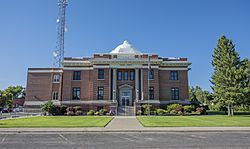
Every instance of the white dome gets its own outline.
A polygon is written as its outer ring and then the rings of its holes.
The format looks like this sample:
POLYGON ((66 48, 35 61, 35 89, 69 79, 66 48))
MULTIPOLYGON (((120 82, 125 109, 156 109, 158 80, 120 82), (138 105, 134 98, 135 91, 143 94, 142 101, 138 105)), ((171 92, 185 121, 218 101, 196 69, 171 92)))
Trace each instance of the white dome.
POLYGON ((141 52, 136 49, 126 40, 123 42, 124 43, 118 46, 113 50, 109 53, 113 54, 141 54, 141 52))

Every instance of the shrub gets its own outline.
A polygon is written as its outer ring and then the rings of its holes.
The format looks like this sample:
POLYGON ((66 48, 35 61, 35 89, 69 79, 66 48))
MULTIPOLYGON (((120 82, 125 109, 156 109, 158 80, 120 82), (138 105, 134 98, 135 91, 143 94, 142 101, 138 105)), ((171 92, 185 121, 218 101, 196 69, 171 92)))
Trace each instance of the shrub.
POLYGON ((96 113, 95 111, 95 115, 99 116, 100 114, 101 113, 97 111, 96 113))
POLYGON ((196 112, 200 114, 201 115, 205 115, 206 113, 206 109, 202 107, 198 107, 197 109, 196 107, 196 112))
POLYGON ((142 111, 140 110, 139 110, 135 113, 138 115, 142 115, 142 111))
POLYGON ((176 114, 179 113, 175 110, 172 110, 171 109, 170 114, 176 114))
POLYGON ((73 111, 69 111, 65 114, 69 116, 74 116, 75 115, 73 111))
POLYGON ((187 105, 183 107, 184 113, 193 113, 191 112, 195 110, 195 107, 192 105, 187 105))
POLYGON ((60 108, 60 114, 58 115, 64 115, 67 111, 66 112, 67 106, 62 105, 60 108))
POLYGON ((48 101, 47 103, 41 105, 41 109, 44 111, 50 113, 48 114, 52 114, 53 113, 54 105, 52 101, 48 101))
POLYGON ((101 109, 99 110, 100 114, 101 115, 106 115, 108 113, 107 109, 101 109))
POLYGON ((161 116, 166 114, 167 112, 163 109, 156 109, 157 116, 158 115, 160 115, 161 116))
POLYGON ((183 112, 182 111, 178 111, 177 114, 179 115, 183 115, 183 112))
POLYGON ((87 115, 94 115, 95 111, 93 110, 89 110, 87 113, 87 115))
POLYGON ((151 105, 146 104, 142 105, 142 115, 146 115, 150 114, 150 110, 152 106, 152 105, 151 105))
POLYGON ((83 112, 80 110, 79 110, 75 112, 75 115, 83 115, 83 112))
POLYGON ((167 113, 171 113, 171 114, 176 113, 176 114, 180 111, 184 112, 183 111, 183 106, 179 104, 171 104, 167 106, 167 113), (177 112, 173 112, 173 110, 175 111, 177 112), (172 113, 171 112, 172 110, 172 113))
POLYGON ((76 106, 72 108, 76 111, 82 111, 82 107, 80 106, 76 106))
POLYGON ((67 107, 66 111, 69 112, 70 111, 74 112, 74 108, 71 106, 69 107, 67 107))

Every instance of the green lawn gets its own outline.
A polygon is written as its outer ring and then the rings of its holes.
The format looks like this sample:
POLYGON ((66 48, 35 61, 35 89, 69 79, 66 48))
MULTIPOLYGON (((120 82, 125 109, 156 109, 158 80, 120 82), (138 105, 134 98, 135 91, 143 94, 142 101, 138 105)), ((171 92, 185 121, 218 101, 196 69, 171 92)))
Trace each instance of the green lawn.
POLYGON ((146 117, 148 116, 137 117, 137 118, 143 126, 148 127, 175 127, 173 126, 179 127, 184 126, 182 127, 189 126, 198 126, 202 127, 209 126, 213 127, 214 126, 250 126, 250 115, 240 115, 232 117, 230 117, 223 115, 216 115, 214 116, 154 116, 146 117))
POLYGON ((28 127, 32 128, 52 127, 59 128, 59 127, 63 128, 75 127, 103 127, 107 125, 112 119, 112 117, 98 116, 36 116, 38 117, 18 118, 16 119, 0 120, 0 128, 13 128, 28 127))

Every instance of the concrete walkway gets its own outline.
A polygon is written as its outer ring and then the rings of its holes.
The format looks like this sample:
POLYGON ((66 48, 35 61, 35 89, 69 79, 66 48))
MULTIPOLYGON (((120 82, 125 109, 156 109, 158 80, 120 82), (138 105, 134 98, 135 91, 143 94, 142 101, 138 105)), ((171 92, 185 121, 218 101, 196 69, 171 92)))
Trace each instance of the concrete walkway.
POLYGON ((136 118, 135 116, 116 116, 105 128, 105 129, 110 130, 143 130, 144 127, 142 126, 136 118))

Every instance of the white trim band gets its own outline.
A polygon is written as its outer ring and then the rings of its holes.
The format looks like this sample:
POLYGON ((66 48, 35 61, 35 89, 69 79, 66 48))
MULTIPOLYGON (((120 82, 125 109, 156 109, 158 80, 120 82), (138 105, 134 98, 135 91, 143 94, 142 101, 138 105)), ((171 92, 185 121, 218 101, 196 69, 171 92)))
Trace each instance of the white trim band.
POLYGON ((64 67, 63 70, 93 70, 93 67, 64 67))
POLYGON ((28 70, 29 73, 53 73, 51 72, 56 73, 61 73, 64 71, 62 70, 28 70))
POLYGON ((159 70, 188 70, 188 68, 159 68, 159 70))

